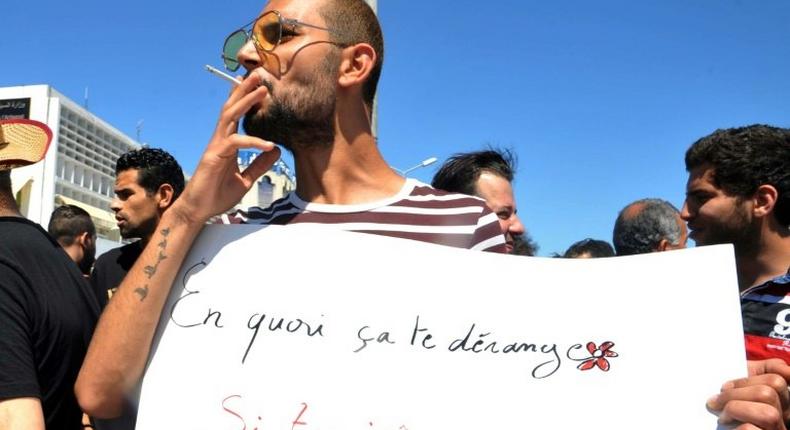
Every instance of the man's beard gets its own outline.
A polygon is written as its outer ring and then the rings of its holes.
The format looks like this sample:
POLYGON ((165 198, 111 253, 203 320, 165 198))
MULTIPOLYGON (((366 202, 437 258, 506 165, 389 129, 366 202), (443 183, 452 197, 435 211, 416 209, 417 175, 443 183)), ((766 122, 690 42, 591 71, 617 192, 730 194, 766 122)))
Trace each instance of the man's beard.
POLYGON ((88 275, 91 273, 91 269, 95 261, 95 248, 92 250, 86 250, 85 254, 82 259, 78 264, 80 270, 83 274, 88 275))
POLYGON ((337 76, 339 55, 329 54, 319 66, 315 74, 314 84, 307 89, 303 87, 289 93, 275 89, 269 80, 263 83, 269 90, 271 103, 265 113, 260 110, 251 110, 245 115, 243 127, 246 134, 279 144, 292 152, 303 148, 331 146, 335 136, 334 119, 336 100, 336 89, 333 77, 337 76))
POLYGON ((155 230, 159 220, 158 216, 143 221, 136 225, 130 225, 128 219, 126 224, 123 228, 119 227, 119 231, 122 238, 127 239, 138 238, 145 239, 152 235, 155 230))
POLYGON ((759 224, 750 219, 744 207, 740 205, 740 200, 728 219, 720 221, 714 224, 706 226, 703 243, 697 242, 698 245, 734 244, 736 255, 750 255, 756 250, 759 245, 760 228, 759 224))

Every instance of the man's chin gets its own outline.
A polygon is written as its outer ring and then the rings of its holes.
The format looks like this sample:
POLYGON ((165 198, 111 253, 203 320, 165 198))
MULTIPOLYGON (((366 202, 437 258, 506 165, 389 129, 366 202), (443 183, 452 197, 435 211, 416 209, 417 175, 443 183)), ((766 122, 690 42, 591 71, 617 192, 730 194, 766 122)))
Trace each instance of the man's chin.
POLYGON ((264 139, 265 130, 263 114, 260 108, 253 107, 252 109, 245 114, 242 124, 242 128, 247 135, 264 139))
POLYGON ((689 234, 689 239, 693 240, 696 247, 702 246, 706 246, 732 243, 732 241, 723 239, 720 237, 707 237, 699 232, 689 234))

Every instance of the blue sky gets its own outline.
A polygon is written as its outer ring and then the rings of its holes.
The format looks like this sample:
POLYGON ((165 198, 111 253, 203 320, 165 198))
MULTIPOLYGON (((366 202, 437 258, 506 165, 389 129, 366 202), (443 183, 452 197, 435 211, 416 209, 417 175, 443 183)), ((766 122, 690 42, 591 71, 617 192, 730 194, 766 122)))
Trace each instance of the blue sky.
MULTIPOLYGON (((541 248, 540 255, 561 251, 585 236, 611 240, 612 224, 620 208, 639 197, 661 197, 681 206, 685 189, 684 152, 693 141, 719 128, 761 123, 790 127, 790 4, 787 0, 611 1, 429 1, 379 0, 379 12, 385 36, 385 66, 379 90, 379 146, 390 164, 403 170, 433 155, 442 159, 454 153, 479 149, 488 144, 512 149, 519 155, 519 170, 515 185, 520 216, 541 248)), ((48 84, 80 103, 88 86, 90 110, 133 138, 137 122, 143 119, 142 141, 169 150, 191 173, 211 133, 229 86, 203 70, 203 64, 221 65, 219 53, 224 36, 256 15, 264 3, 250 0, 231 2, 198 0, 107 2, 80 0, 65 2, 4 0, 1 85, 48 84)), ((429 182, 438 164, 413 172, 416 178, 429 182)))

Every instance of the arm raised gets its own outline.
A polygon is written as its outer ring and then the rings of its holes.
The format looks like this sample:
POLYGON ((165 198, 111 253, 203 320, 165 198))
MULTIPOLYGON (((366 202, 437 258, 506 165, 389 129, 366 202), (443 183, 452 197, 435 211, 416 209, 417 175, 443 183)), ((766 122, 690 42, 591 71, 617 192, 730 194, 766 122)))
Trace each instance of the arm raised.
POLYGON ((76 383, 75 389, 80 405, 89 415, 99 418, 114 418, 121 414, 128 395, 135 389, 141 379, 159 318, 175 277, 194 240, 209 217, 227 211, 236 204, 252 185, 279 157, 279 149, 269 142, 237 133, 239 120, 250 108, 264 99, 267 93, 266 87, 260 85, 260 76, 252 74, 232 92, 224 106, 214 134, 203 155, 194 175, 180 197, 163 215, 150 241, 124 280, 101 316, 76 383), (238 149, 253 148, 265 151, 246 169, 240 172, 236 163, 238 149))

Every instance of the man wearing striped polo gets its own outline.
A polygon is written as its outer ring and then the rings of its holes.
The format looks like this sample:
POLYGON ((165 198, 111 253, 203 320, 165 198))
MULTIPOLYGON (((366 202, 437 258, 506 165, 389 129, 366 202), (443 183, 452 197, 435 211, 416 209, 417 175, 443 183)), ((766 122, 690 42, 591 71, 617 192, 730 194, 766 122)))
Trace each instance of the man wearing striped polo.
POLYGON ((177 271, 191 245, 208 219, 233 207, 257 179, 279 158, 280 151, 272 142, 276 142, 293 153, 297 172, 297 191, 265 209, 255 208, 224 217, 225 221, 268 224, 327 223, 338 229, 390 236, 476 250, 504 252, 505 241, 496 215, 478 198, 444 192, 396 174, 381 155, 371 129, 372 106, 383 57, 383 40, 377 17, 363 0, 272 0, 253 24, 254 39, 247 40, 247 32, 234 32, 227 40, 233 42, 235 35, 246 39, 237 52, 225 50, 226 65, 241 64, 249 73, 233 91, 224 106, 215 131, 195 173, 179 199, 165 212, 151 240, 104 312, 75 387, 81 405, 92 417, 111 418, 122 414, 124 402, 141 379, 157 323, 177 271), (252 148, 264 151, 242 172, 236 163, 238 149, 252 148), (242 118, 246 136, 237 132, 242 118))

